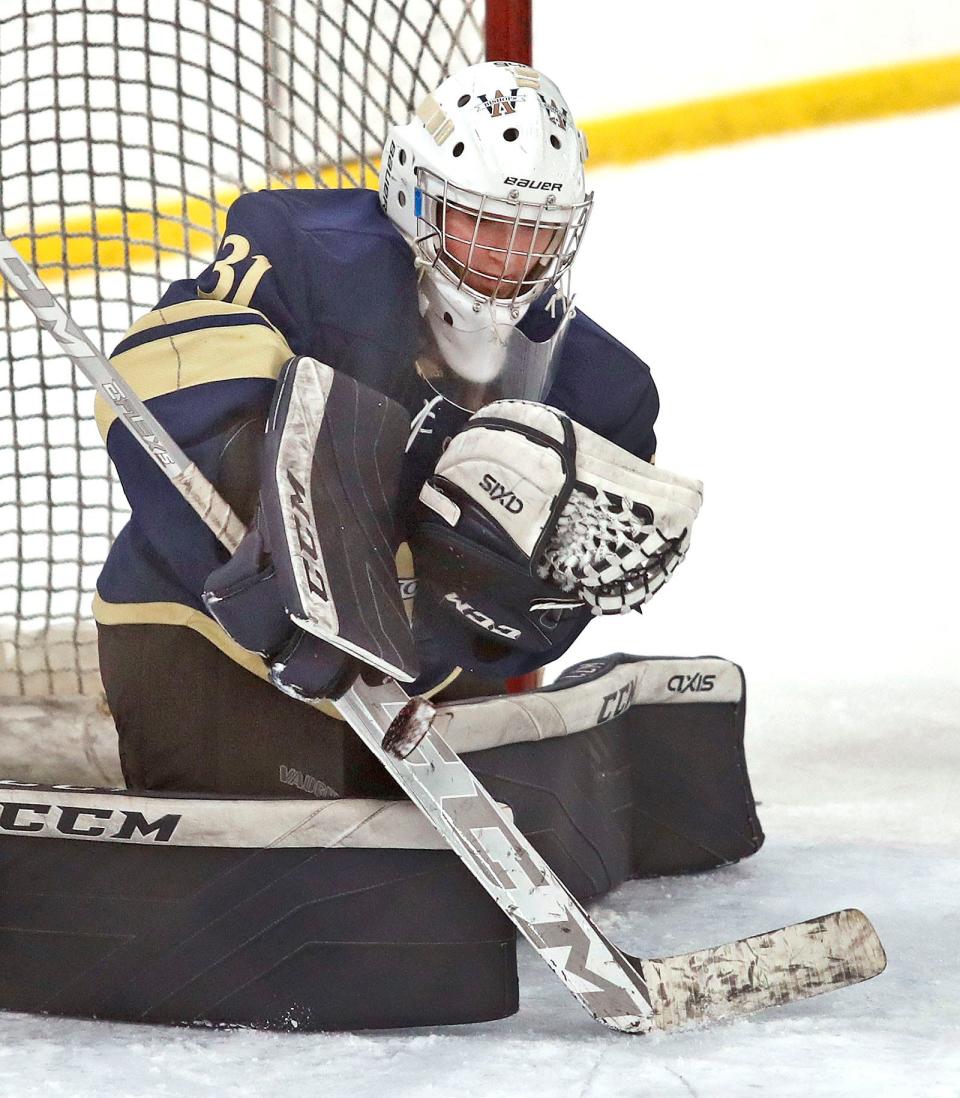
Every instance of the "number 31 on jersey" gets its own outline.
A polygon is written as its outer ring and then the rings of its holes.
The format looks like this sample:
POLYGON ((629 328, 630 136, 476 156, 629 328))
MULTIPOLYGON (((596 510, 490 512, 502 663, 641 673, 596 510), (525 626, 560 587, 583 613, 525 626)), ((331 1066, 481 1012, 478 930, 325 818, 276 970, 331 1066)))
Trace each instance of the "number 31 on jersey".
POLYGON ((224 238, 222 249, 229 249, 225 255, 215 261, 212 268, 217 275, 217 282, 211 291, 198 290, 198 296, 207 299, 211 298, 243 306, 248 306, 259 283, 272 265, 265 255, 254 255, 248 268, 234 290, 234 284, 236 280, 236 266, 248 258, 250 251, 250 244, 246 237, 238 234, 229 234, 224 238))

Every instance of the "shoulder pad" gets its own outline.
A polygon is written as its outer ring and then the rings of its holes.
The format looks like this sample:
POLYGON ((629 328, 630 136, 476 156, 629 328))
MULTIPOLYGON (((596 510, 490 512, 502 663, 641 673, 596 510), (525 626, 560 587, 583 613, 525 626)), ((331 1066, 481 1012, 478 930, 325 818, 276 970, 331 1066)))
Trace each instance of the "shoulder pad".
POLYGON ((376 192, 365 190, 290 190, 266 190, 240 196, 229 209, 225 233, 215 259, 196 279, 197 295, 229 301, 248 279, 246 304, 262 313, 280 330, 294 353, 313 357, 389 395, 392 376, 412 371, 417 335, 416 276, 411 249, 379 208, 376 192))
POLYGON ((654 426, 659 410, 659 398, 648 364, 579 310, 570 325, 563 345, 555 382, 548 397, 548 403, 566 412, 577 422, 644 460, 649 460, 657 450, 654 426))

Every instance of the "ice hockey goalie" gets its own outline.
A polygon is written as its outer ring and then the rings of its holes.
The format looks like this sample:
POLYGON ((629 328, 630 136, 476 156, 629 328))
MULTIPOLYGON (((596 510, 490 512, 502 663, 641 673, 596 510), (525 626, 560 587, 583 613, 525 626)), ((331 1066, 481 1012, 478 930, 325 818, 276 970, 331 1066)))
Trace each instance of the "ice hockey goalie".
POLYGON ((282 783, 282 773, 310 774, 329 795, 382 793, 390 783, 330 710, 325 726, 296 697, 332 698, 363 662, 442 699, 503 692, 503 681, 558 659, 596 614, 629 612, 654 595, 684 558, 701 498, 700 483, 653 466, 658 395, 646 364, 573 305, 569 276, 592 208, 584 177, 585 144, 556 85, 532 68, 499 62, 475 66, 446 80, 407 123, 388 133, 378 193, 361 190, 274 190, 243 195, 232 205, 217 255, 201 273, 175 282, 114 350, 113 363, 248 525, 247 540, 231 560, 103 405, 97 415, 132 511, 102 570, 96 602, 102 672, 129 787, 223 793, 298 794, 282 783))

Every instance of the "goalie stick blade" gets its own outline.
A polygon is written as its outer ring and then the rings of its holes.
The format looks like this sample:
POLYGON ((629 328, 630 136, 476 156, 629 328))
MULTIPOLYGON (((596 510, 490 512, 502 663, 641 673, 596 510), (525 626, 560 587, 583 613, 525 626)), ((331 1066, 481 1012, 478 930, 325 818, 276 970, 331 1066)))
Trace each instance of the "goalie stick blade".
POLYGON ((887 956, 871 923, 860 910, 847 909, 719 946, 670 957, 643 960, 626 955, 642 975, 651 993, 657 1028, 664 1029, 740 1016, 754 1011, 793 1002, 868 980, 884 971, 887 956))
POLYGON ((627 955, 607 940, 537 852, 498 807, 433 725, 417 733, 418 742, 401 760, 383 750, 384 736, 404 725, 404 716, 415 712, 408 697, 394 682, 372 687, 361 679, 337 703, 362 739, 375 750, 388 769, 536 951, 580 1003, 599 1022, 619 1032, 638 1034, 699 1021, 710 1021, 786 1003, 864 980, 882 971, 886 958, 871 924, 860 911, 847 910, 713 948, 674 957, 646 960, 627 955))

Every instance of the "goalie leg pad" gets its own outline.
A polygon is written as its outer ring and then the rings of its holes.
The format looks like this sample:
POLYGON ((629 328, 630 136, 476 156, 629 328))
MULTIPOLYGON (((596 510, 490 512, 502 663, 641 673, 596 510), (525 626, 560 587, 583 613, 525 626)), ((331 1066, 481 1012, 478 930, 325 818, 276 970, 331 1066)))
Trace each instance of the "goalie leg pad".
POLYGON ((741 668, 721 658, 646 658, 617 654, 571 666, 550 686, 508 698, 461 702, 440 710, 443 734, 495 798, 511 805, 516 823, 579 899, 596 898, 627 879, 700 871, 748 857, 759 849, 764 838, 751 789, 744 750, 745 692, 741 668))

